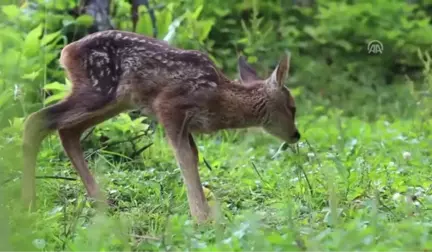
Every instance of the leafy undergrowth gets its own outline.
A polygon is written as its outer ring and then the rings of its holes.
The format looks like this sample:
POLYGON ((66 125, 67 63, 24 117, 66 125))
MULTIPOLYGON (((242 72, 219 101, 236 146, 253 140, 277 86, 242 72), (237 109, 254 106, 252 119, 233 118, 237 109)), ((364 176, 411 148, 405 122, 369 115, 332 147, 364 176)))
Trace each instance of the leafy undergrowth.
MULTIPOLYGON (((393 119, 389 116, 370 122, 354 117, 345 117, 341 112, 330 110, 319 115, 312 113, 299 115, 299 126, 302 131, 302 141, 284 151, 279 150, 280 142, 257 129, 220 132, 211 136, 197 136, 196 140, 200 153, 200 169, 203 182, 213 193, 212 204, 216 210, 216 219, 211 223, 198 226, 189 218, 187 200, 180 173, 171 150, 165 141, 162 130, 157 130, 150 140, 154 143, 133 160, 102 150, 87 150, 89 164, 111 201, 111 206, 105 209, 96 209, 84 197, 84 188, 79 180, 38 179, 38 211, 30 214, 17 210, 16 204, 10 204, 2 210, 8 215, 3 215, 4 249, 93 251, 98 250, 187 250, 206 251, 275 250, 280 251, 297 250, 432 250, 432 189, 431 185, 432 117, 420 117, 421 108, 410 117, 393 119)), ((55 135, 45 143, 39 159, 38 176, 51 175, 78 179, 61 150, 60 143, 55 135)), ((8 182, 1 192, 9 202, 17 196, 19 179, 8 182)))

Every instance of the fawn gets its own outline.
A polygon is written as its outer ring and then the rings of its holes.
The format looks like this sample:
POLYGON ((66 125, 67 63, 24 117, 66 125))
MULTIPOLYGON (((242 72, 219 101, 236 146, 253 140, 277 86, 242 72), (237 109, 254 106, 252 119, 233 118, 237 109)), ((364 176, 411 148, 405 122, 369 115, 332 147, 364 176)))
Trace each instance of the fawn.
POLYGON ((284 87, 283 82, 289 70, 290 53, 285 53, 278 65, 269 78, 265 79, 259 78, 255 70, 248 64, 243 56, 238 58, 238 65, 240 80, 230 80, 219 70, 206 54, 193 50, 184 50, 172 47, 163 41, 130 32, 110 30, 91 34, 64 47, 61 52, 60 61, 73 85, 72 91, 64 100, 31 114, 25 121, 23 143, 24 165, 22 183, 22 198, 26 206, 34 207, 36 195, 35 180, 36 161, 41 143, 51 132, 57 130, 64 150, 82 180, 89 197, 97 198, 102 195, 86 163, 80 143, 80 136, 87 129, 124 111, 137 108, 144 114, 157 120, 164 128, 168 142, 172 147, 186 186, 188 200, 191 216, 200 222, 209 219, 210 209, 203 192, 198 170, 198 151, 191 133, 210 133, 222 129, 256 127, 261 127, 271 134, 288 143, 295 143, 301 138, 295 124, 295 102, 288 89, 284 87))

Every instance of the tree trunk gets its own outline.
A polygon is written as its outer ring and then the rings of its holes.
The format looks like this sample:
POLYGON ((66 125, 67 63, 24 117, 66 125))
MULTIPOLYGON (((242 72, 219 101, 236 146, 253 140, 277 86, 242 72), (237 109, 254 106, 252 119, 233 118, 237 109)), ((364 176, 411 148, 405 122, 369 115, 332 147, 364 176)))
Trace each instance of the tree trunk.
POLYGON ((142 5, 146 6, 146 7, 148 11, 148 15, 150 15, 150 18, 152 23, 153 33, 153 37, 155 37, 156 38, 158 34, 157 35, 156 19, 155 15, 154 10, 153 8, 150 8, 149 1, 147 0, 130 0, 132 6, 131 11, 132 18, 133 30, 135 33, 136 29, 137 23, 139 19, 139 15, 138 10, 139 6, 142 5))
POLYGON ((88 14, 89 15, 93 17, 94 21, 93 25, 89 28, 89 33, 93 33, 99 31, 109 30, 114 28, 111 22, 109 10, 110 10, 110 0, 83 0, 82 3, 82 13, 88 14))

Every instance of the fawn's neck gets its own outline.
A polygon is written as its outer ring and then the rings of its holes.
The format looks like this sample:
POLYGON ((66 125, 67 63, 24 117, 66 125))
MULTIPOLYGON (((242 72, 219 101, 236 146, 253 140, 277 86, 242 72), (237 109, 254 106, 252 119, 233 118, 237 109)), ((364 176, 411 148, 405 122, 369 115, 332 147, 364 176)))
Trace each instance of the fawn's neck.
POLYGON ((219 118, 221 122, 221 128, 243 128, 260 126, 266 118, 266 102, 267 100, 262 86, 260 85, 247 86, 232 82, 228 85, 224 86, 221 91, 221 98, 219 103, 220 111, 223 111, 221 118, 219 118))

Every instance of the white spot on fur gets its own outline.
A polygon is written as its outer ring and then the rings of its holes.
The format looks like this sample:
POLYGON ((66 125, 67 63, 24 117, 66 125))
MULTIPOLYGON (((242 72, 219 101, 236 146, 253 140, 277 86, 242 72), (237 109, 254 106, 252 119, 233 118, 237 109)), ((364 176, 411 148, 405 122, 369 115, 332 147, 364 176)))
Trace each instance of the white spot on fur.
MULTIPOLYGON (((104 62, 109 62, 110 60, 110 59, 107 53, 105 52, 98 51, 94 51, 93 53, 92 51, 92 54, 98 57, 104 58, 103 59, 104 62)), ((89 57, 92 58, 94 57, 89 57)))

